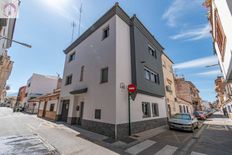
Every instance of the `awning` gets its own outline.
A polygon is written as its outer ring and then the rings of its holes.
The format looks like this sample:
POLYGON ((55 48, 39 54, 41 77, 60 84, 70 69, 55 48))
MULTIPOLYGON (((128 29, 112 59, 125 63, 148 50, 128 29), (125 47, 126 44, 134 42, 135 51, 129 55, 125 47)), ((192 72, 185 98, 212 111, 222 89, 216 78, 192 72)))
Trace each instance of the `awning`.
POLYGON ((85 88, 76 90, 70 92, 70 94, 74 95, 86 93, 88 90, 88 88, 85 88))

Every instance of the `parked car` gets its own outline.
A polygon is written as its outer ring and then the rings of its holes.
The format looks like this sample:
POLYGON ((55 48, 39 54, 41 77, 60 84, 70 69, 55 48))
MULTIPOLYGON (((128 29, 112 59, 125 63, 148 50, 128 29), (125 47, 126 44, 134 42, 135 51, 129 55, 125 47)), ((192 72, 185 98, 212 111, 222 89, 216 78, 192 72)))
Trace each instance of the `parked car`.
POLYGON ((204 112, 200 111, 196 111, 192 114, 199 120, 205 120, 206 118, 206 114, 205 116, 204 112))
POLYGON ((169 124, 169 129, 178 129, 190 131, 194 132, 195 128, 198 128, 199 127, 199 123, 196 117, 192 116, 188 113, 179 113, 175 114, 170 120, 169 118, 168 126, 169 124))

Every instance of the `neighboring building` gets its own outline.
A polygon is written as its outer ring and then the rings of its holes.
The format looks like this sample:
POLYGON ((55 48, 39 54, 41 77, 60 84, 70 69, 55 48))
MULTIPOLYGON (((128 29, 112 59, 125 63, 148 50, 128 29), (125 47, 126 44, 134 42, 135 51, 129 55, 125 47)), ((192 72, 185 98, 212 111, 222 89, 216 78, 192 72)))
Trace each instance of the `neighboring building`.
POLYGON ((5 106, 9 107, 14 108, 16 104, 16 100, 18 98, 15 96, 9 96, 5 98, 5 106))
POLYGON ((128 97, 127 86, 132 83, 136 85, 138 90, 136 100, 131 102, 131 110, 132 134, 165 125, 167 124, 167 116, 166 109, 161 56, 163 53, 163 48, 148 30, 143 25, 135 15, 131 19, 120 7, 117 2, 113 7, 64 51, 66 55, 60 101, 58 108, 58 120, 66 121, 70 124, 77 124, 86 129, 115 138, 127 136, 129 131, 128 124, 128 97))
POLYGON ((26 86, 23 86, 19 88, 17 99, 17 106, 20 107, 24 107, 24 103, 23 102, 25 97, 26 91, 26 86))
POLYGON ((3 103, 5 97, 4 92, 4 90, 6 86, 6 82, 8 79, 11 73, 13 65, 13 60, 12 62, 9 55, 8 57, 8 50, 11 46, 12 42, 11 39, 13 39, 13 35, 15 26, 16 19, 0 19, 0 97, 0 103, 3 103), (2 36, 7 37, 9 40, 2 38, 1 37, 2 36))
POLYGON ((163 72, 164 76, 165 94, 166 98, 167 108, 169 117, 170 117, 175 114, 179 112, 179 110, 176 96, 175 85, 174 79, 173 68, 172 69, 173 64, 172 60, 165 54, 163 54, 162 57, 163 72))
POLYGON ((190 102, 178 97, 177 99, 179 112, 182 113, 188 113, 193 114, 194 110, 191 102, 190 102))
POLYGON ((224 78, 220 76, 221 77, 217 77, 217 79, 215 81, 215 89, 217 96, 216 94, 217 102, 218 107, 217 105, 217 107, 221 109, 223 107, 224 101, 225 87, 225 85, 224 78))
POLYGON ((62 81, 60 78, 58 81, 57 88, 53 90, 54 91, 50 93, 39 97, 37 98, 39 101, 39 110, 37 116, 40 117, 54 121, 57 120, 57 111, 60 95, 62 81))
POLYGON ((208 9, 208 18, 212 28, 212 35, 214 48, 216 53, 218 57, 219 63, 226 82, 231 82, 232 80, 232 1, 230 0, 205 0, 205 5, 208 9))
POLYGON ((199 95, 199 91, 193 83, 189 81, 186 81, 184 78, 180 77, 176 77, 175 79, 175 83, 176 93, 177 97, 187 102, 191 103, 192 107, 193 105, 193 110, 196 111, 201 110, 201 99, 199 95))
POLYGON ((225 112, 226 110, 226 113, 223 113, 229 116, 228 117, 232 118, 232 106, 231 108, 232 104, 232 83, 227 83, 224 79, 223 77, 217 77, 217 79, 215 81, 215 90, 217 94, 217 108, 224 111, 225 112))
POLYGON ((38 111, 39 102, 34 101, 36 100, 31 100, 34 99, 45 94, 52 92, 57 86, 58 77, 54 76, 50 76, 37 74, 34 73, 30 79, 27 82, 26 88, 25 97, 23 101, 23 102, 26 112, 35 113, 39 112, 38 111))

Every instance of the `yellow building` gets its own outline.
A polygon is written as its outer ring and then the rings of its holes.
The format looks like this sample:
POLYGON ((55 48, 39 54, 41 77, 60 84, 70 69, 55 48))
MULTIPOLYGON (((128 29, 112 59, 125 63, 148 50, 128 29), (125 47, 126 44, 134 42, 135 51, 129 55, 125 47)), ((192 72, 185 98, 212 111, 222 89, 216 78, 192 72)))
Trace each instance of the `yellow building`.
POLYGON ((179 110, 176 95, 174 79, 174 75, 172 65, 173 67, 173 63, 172 61, 167 55, 163 54, 162 56, 163 72, 164 78, 165 90, 165 94, 167 106, 167 108, 169 116, 173 115, 179 112, 179 110))

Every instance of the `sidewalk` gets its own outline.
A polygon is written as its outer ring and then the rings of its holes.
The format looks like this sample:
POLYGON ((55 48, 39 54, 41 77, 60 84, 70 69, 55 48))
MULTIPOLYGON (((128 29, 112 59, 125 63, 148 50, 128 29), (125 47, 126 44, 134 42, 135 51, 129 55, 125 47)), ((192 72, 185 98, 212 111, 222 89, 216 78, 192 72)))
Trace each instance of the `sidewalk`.
POLYGON ((222 112, 216 111, 218 112, 216 112, 208 119, 206 119, 208 120, 204 122, 204 124, 208 124, 211 125, 209 124, 219 125, 223 125, 232 126, 232 120, 224 116, 222 112))

